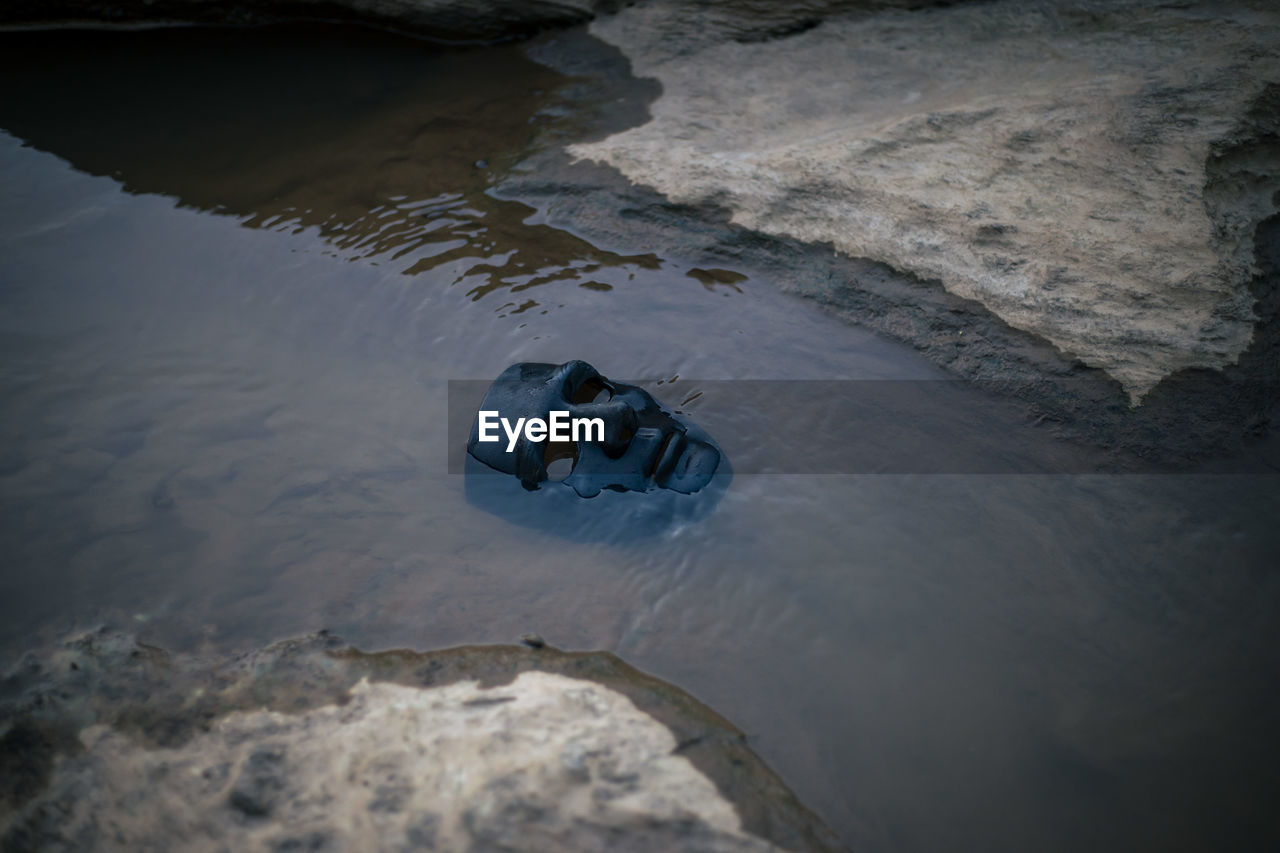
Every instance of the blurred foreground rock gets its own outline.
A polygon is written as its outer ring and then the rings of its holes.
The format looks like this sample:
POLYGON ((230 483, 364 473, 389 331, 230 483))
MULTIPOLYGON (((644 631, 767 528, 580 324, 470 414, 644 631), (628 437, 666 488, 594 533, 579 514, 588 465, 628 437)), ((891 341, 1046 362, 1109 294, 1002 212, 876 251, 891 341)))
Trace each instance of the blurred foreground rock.
POLYGON ((282 643, 226 663, 169 655, 121 635, 102 632, 77 639, 50 654, 29 656, 3 682, 0 698, 0 847, 9 850, 677 850, 744 851, 838 849, 838 843, 744 744, 741 732, 679 689, 638 672, 608 653, 565 653, 551 648, 467 647, 436 652, 362 654, 325 635, 282 643))

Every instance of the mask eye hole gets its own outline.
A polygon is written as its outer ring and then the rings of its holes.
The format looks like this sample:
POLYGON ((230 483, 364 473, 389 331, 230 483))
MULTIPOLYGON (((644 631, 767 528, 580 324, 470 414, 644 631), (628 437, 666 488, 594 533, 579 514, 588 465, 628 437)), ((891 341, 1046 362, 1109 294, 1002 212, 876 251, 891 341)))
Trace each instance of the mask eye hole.
POLYGON ((608 402, 612 397, 612 392, 606 383, 598 377, 592 377, 581 384, 574 393, 572 401, 575 405, 581 405, 608 402))
POLYGON ((559 482, 565 479, 572 473, 577 461, 577 447, 575 442, 547 442, 544 451, 543 460, 547 475, 547 479, 552 482, 559 482))

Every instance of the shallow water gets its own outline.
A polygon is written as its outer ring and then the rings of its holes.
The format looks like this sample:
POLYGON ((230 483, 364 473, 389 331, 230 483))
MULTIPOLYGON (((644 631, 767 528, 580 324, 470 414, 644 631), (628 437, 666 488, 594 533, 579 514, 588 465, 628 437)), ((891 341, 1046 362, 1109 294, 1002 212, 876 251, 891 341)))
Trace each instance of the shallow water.
MULTIPOLYGON (((325 627, 365 649, 510 641, 531 630, 564 648, 604 648, 687 689, 743 727, 762 756, 853 845, 871 850, 1257 847, 1274 834, 1278 714, 1280 493, 1275 475, 893 475, 737 474, 711 515, 637 539, 621 528, 573 538, 516 524, 468 501, 463 476, 450 472, 448 380, 492 378, 513 361, 585 359, 616 378, 689 381, 718 399, 696 405, 745 456, 777 440, 746 402, 735 403, 722 380, 944 380, 912 351, 832 319, 753 273, 731 286, 691 275, 688 258, 610 252, 530 220, 534 210, 483 193, 547 123, 565 121, 560 79, 509 47, 450 52, 381 34, 313 29, 0 36, 0 303, 3 454, 0 458, 0 645, 7 660, 35 641, 108 620, 166 648, 241 649, 325 627)), ((955 421, 930 446, 961 457, 998 441, 1063 470, 1091 470, 1091 452, 1046 442, 1017 412, 961 385, 947 386, 955 421)), ((865 441, 831 425, 821 440, 865 441)))

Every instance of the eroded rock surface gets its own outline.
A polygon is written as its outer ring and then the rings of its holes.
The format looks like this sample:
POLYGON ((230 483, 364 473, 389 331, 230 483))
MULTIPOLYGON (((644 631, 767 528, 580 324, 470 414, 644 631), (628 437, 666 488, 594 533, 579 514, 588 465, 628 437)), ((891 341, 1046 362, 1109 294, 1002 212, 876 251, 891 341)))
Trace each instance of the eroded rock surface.
POLYGON ((1041 336, 1068 354, 1117 378, 1135 403, 1164 377, 1186 368, 1219 368, 1234 363, 1254 338, 1254 230, 1280 206, 1278 84, 1280 80, 1280 12, 1264 2, 1165 7, 1065 0, 1048 4, 988 3, 935 9, 839 15, 773 27, 776 38, 746 37, 698 4, 647 2, 592 23, 592 33, 623 49, 637 75, 659 80, 663 94, 651 105, 652 121, 570 150, 577 157, 608 164, 680 204, 726 207, 734 223, 759 232, 817 243, 941 283, 948 291, 980 303, 1012 326, 1041 336))
POLYGON ((21 832, 49 841, 56 839, 76 849, 137 850, 168 843, 173 850, 235 849, 321 850, 467 849, 478 843, 509 849, 606 849, 611 835, 620 835, 624 849, 648 848, 765 851, 778 848, 742 833, 737 815, 706 777, 678 754, 672 733, 621 695, 597 685, 547 673, 524 673, 504 688, 481 689, 473 681, 426 689, 360 681, 346 706, 329 705, 296 716, 269 711, 235 712, 177 749, 148 749, 105 725, 82 732, 83 754, 63 761, 21 832))
POLYGON ((0 840, 5 850, 656 850, 745 851, 838 849, 838 844, 748 749, 734 728, 678 689, 632 670, 611 655, 513 647, 470 647, 423 654, 400 651, 366 656, 325 635, 284 643, 225 663, 171 656, 118 634, 98 633, 75 640, 47 655, 28 657, 0 687, 0 840))

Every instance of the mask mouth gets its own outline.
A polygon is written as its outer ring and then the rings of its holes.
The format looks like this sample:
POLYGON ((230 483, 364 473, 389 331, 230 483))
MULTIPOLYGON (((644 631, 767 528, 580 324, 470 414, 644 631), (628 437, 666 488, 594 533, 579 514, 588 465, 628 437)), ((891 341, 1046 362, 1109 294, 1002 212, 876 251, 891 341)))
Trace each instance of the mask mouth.
POLYGON ((548 420, 551 412, 568 412, 572 418, 603 423, 602 437, 599 432, 570 441, 531 440, 527 434, 519 436, 509 451, 507 441, 479 440, 479 417, 471 430, 468 454, 496 471, 516 476, 527 490, 537 490, 543 483, 568 485, 582 498, 594 497, 604 490, 647 492, 657 487, 691 495, 710 483, 722 459, 721 451, 705 433, 673 414, 642 387, 609 381, 585 361, 573 361, 562 364, 520 363, 508 367, 491 385, 480 408, 514 424, 521 418, 548 420))
POLYGON ((683 451, 663 487, 682 493, 694 493, 710 482, 719 467, 721 459, 720 451, 711 445, 701 442, 692 442, 683 451))
POLYGON ((641 427, 637 431, 624 454, 616 459, 602 462, 600 458, 606 456, 601 448, 590 445, 580 448, 580 465, 563 481, 584 498, 594 497, 605 489, 617 491, 649 491, 654 486, 685 494, 693 494, 709 484, 721 461, 720 451, 710 443, 688 437, 687 428, 667 432, 653 427, 641 427))

